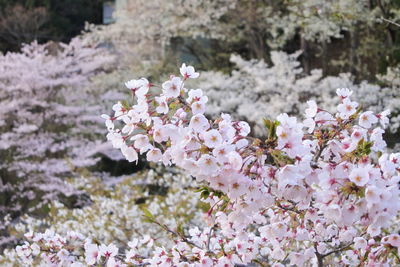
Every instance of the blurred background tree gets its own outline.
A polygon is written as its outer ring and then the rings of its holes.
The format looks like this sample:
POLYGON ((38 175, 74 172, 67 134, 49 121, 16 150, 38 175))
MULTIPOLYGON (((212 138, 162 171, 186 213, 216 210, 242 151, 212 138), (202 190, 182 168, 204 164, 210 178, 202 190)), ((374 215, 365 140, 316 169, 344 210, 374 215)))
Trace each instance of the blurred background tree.
POLYGON ((29 43, 36 40, 40 43, 46 42, 50 40, 55 41, 69 42, 74 36, 79 35, 84 28, 85 22, 95 23, 97 24, 102 23, 102 14, 103 0, 0 0, 0 50, 4 52, 11 51, 18 51, 23 43, 29 43))
POLYGON ((300 61, 305 74, 309 74, 314 68, 322 69, 324 76, 348 72, 355 76, 357 82, 364 80, 376 82, 376 74, 385 73, 388 67, 398 66, 400 59, 400 47, 399 28, 394 24, 400 20, 400 0, 219 0, 172 0, 168 1, 154 0, 116 0, 116 23, 96 32, 97 37, 101 36, 115 44, 119 41, 130 48, 123 54, 133 54, 140 63, 145 59, 163 58, 169 63, 175 65, 176 61, 190 61, 201 69, 231 71, 234 66, 229 63, 230 54, 237 54, 248 60, 252 59, 263 60, 271 64, 270 51, 283 51, 290 54, 302 49, 300 61), (178 58, 172 61, 172 55, 178 58))

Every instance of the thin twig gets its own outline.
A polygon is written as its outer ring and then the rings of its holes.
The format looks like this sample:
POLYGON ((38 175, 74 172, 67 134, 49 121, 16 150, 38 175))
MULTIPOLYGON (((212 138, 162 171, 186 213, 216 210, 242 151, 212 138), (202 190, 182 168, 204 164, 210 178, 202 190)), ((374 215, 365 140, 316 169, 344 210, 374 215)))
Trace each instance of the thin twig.
POLYGON ((326 257, 330 255, 335 253, 340 252, 350 247, 353 243, 350 243, 346 245, 339 248, 335 250, 333 250, 327 253, 322 255, 322 257, 326 257))
POLYGON ((182 241, 195 247, 202 249, 202 248, 189 240, 183 235, 170 229, 167 225, 159 223, 158 221, 154 220, 152 220, 152 222, 161 227, 168 232, 177 237, 181 238, 182 241))
POLYGON ((398 27, 400 27, 400 24, 399 24, 395 22, 382 17, 380 19, 384 21, 394 25, 398 27))
POLYGON ((216 225, 212 226, 214 227, 211 227, 208 235, 207 244, 207 251, 211 252, 210 251, 210 244, 212 233, 213 232, 216 225))
POLYGON ((324 259, 323 255, 318 252, 317 243, 315 242, 314 244, 315 254, 317 258, 318 263, 318 267, 323 267, 323 257, 324 259))

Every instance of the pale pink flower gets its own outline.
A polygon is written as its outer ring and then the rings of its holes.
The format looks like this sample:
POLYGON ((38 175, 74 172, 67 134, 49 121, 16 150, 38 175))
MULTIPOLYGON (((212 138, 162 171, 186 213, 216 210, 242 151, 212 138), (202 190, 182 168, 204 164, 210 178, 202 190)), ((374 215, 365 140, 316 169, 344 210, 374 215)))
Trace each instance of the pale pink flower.
POLYGON ((113 244, 109 244, 108 246, 103 244, 101 244, 99 248, 99 252, 100 256, 105 257, 107 259, 112 258, 118 255, 118 248, 113 244))
POLYGON ((152 148, 152 146, 149 141, 149 139, 147 135, 140 134, 136 134, 130 139, 134 141, 134 147, 139 150, 140 150, 140 153, 143 153, 152 148))
POLYGON ((347 88, 338 88, 336 91, 337 95, 343 99, 348 97, 352 95, 353 92, 347 88))
POLYGON ((162 131, 163 126, 157 126, 159 127, 155 127, 153 131, 153 138, 155 142, 160 143, 164 142, 168 140, 168 136, 162 131))
POLYGON ((243 159, 240 155, 240 154, 235 151, 232 151, 227 154, 228 161, 231 167, 235 170, 240 170, 242 168, 243 164, 243 159))
POLYGON ((355 127, 351 135, 352 140, 354 140, 358 142, 360 140, 364 138, 365 139, 367 138, 367 134, 366 130, 361 128, 358 129, 356 128, 355 127))
POLYGON ((126 111, 126 110, 123 106, 121 102, 117 102, 119 103, 113 105, 112 109, 115 113, 114 112, 114 117, 119 117, 125 113, 126 111))
POLYGON ((120 149, 124 144, 124 141, 122 135, 119 133, 113 132, 109 132, 107 135, 107 140, 111 141, 114 148, 120 149))
POLYGON ((387 144, 386 143, 383 138, 384 130, 379 127, 374 129, 373 130, 370 136, 370 141, 374 142, 373 143, 373 145, 371 149, 374 151, 379 151, 383 152, 387 144))
POLYGON ((283 260, 285 257, 285 253, 280 247, 276 247, 276 249, 275 247, 271 254, 271 257, 276 260, 283 260))
POLYGON ((250 127, 248 123, 243 121, 239 121, 238 123, 239 129, 238 127, 239 133, 239 135, 243 136, 247 136, 250 132, 251 131, 250 127))
POLYGON ((200 114, 196 114, 196 115, 192 117, 189 124, 189 128, 193 129, 196 132, 202 132, 207 130, 208 128, 209 130, 210 125, 208 121, 204 115, 200 114))
POLYGON ((355 237, 353 241, 354 243, 354 248, 358 250, 364 250, 366 249, 368 244, 366 240, 362 237, 355 237))
POLYGON ((373 124, 378 122, 378 119, 376 115, 374 115, 372 111, 367 111, 360 114, 359 119, 359 125, 365 128, 369 129, 372 125, 373 124))
POLYGON ((138 159, 138 153, 136 151, 133 147, 124 145, 121 149, 122 153, 126 159, 130 162, 137 161, 138 159))
POLYGON ((219 145, 214 148, 212 153, 216 158, 219 163, 223 163, 228 162, 228 153, 234 150, 236 148, 232 145, 219 145))
POLYGON ((219 146, 222 142, 222 137, 220 133, 216 130, 215 129, 211 129, 203 134, 204 143, 207 147, 212 148, 219 146))
POLYGON ((185 65, 187 64, 183 63, 180 69, 180 72, 181 74, 185 79, 190 78, 197 78, 199 77, 199 73, 195 72, 195 70, 193 66, 187 66, 185 65))
POLYGON ((356 112, 357 106, 358 108, 358 103, 356 102, 352 102, 349 98, 345 98, 342 103, 338 105, 339 117, 343 119, 347 119, 356 112))
POLYGON ((364 168, 356 168, 352 170, 349 176, 349 179, 358 186, 364 186, 368 183, 369 179, 369 175, 368 170, 367 170, 364 168))
POLYGON ((122 131, 122 133, 129 135, 135 130, 136 126, 136 125, 139 121, 140 120, 135 117, 125 116, 123 119, 123 120, 125 124, 121 131, 122 131))
POLYGON ((114 126, 115 128, 113 121, 110 116, 106 114, 102 114, 101 116, 104 120, 105 118, 105 124, 108 130, 109 131, 110 131, 114 130, 114 126))
POLYGON ((231 199, 235 199, 238 198, 243 195, 248 191, 248 185, 245 177, 239 174, 232 174, 229 178, 229 190, 228 195, 231 199))
POLYGON ((198 161, 198 165, 200 173, 206 175, 214 173, 218 168, 217 162, 215 158, 215 157, 205 154, 201 156, 201 157, 198 161))
POLYGON ((155 101, 157 102, 158 106, 156 108, 156 112, 159 113, 163 114, 167 114, 169 111, 168 102, 167 104, 166 96, 162 96, 158 97, 155 97, 155 101))
POLYGON ((203 91, 200 89, 191 89, 188 93, 188 97, 186 101, 190 104, 191 103, 199 101, 200 102, 207 103, 208 101, 208 97, 204 95, 203 96, 203 91))
POLYGON ((291 252, 289 256, 290 261, 290 265, 299 266, 303 266, 306 259, 305 258, 304 254, 296 252, 291 252))
POLYGON ((88 265, 95 265, 100 258, 100 255, 98 246, 95 244, 86 244, 85 247, 85 260, 88 265))
POLYGON ((387 243, 394 247, 395 247, 399 248, 400 246, 400 236, 397 234, 392 234, 388 236, 387 237, 387 243))
POLYGON ((305 114, 307 118, 311 118, 315 117, 318 111, 318 108, 316 102, 314 100, 311 100, 307 101, 308 108, 305 110, 305 114))
POLYGON ((386 110, 377 115, 378 119, 379 118, 381 126, 385 129, 388 124, 389 124, 389 120, 388 116, 390 115, 390 110, 386 110))
POLYGON ((368 186, 365 192, 365 197, 367 201, 368 205, 368 206, 372 206, 374 204, 378 204, 381 200, 380 198, 381 190, 377 187, 373 185, 369 186, 368 186))
POLYGON ((143 78, 142 78, 138 80, 131 80, 125 83, 125 86, 129 89, 133 91, 138 98, 143 98, 147 93, 150 87, 150 84, 147 79, 143 78))
POLYGON ((152 148, 154 149, 149 150, 146 155, 147 156, 147 160, 149 161, 156 162, 160 161, 162 158, 162 154, 161 150, 157 148, 152 148))
POLYGON ((191 103, 191 108, 192 112, 194 115, 199 114, 204 114, 206 110, 206 108, 205 103, 204 103, 200 101, 196 101, 195 103, 194 101, 192 105, 191 103))
POLYGON ((179 96, 182 88, 182 80, 178 77, 173 77, 172 79, 163 83, 162 86, 164 95, 168 98, 175 98, 179 96))
POLYGON ((314 130, 316 125, 315 120, 312 118, 308 118, 303 121, 303 125, 308 128, 307 132, 311 134, 314 130))

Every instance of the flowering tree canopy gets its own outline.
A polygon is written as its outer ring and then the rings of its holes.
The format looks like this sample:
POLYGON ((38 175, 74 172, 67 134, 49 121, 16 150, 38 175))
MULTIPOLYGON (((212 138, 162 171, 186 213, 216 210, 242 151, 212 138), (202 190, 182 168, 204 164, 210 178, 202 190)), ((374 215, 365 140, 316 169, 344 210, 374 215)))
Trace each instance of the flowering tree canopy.
POLYGON ((126 86, 131 92, 133 102, 123 101, 114 105, 112 116, 102 115, 109 131, 107 138, 131 162, 137 161, 140 154, 145 155, 148 161, 159 162, 167 166, 176 165, 195 178, 201 185, 198 190, 203 201, 210 205, 205 218, 208 227, 184 229, 180 227, 172 229, 158 222, 157 217, 148 210, 143 210, 144 215, 149 221, 160 225, 175 237, 175 244, 171 249, 153 244, 153 250, 145 252, 137 248, 148 244, 149 239, 135 239, 125 247, 125 254, 114 244, 99 244, 76 233, 64 237, 50 231, 43 234, 31 233, 27 235, 29 242, 17 248, 17 252, 23 260, 31 260, 39 255, 46 262, 55 266, 69 265, 73 266, 94 265, 100 263, 109 266, 229 266, 249 264, 280 266, 284 264, 302 265, 310 263, 320 266, 324 264, 341 265, 372 265, 380 264, 391 266, 399 264, 398 252, 400 237, 397 233, 398 227, 394 220, 400 211, 398 179, 400 154, 385 154, 386 144, 382 137, 384 130, 389 124, 389 110, 378 113, 362 110, 357 102, 352 100, 352 91, 345 88, 337 89, 338 104, 335 110, 327 110, 317 105, 315 101, 308 101, 303 122, 282 112, 275 120, 264 120, 266 139, 251 138, 251 130, 247 122, 233 120, 229 114, 223 114, 213 121, 205 116, 208 98, 200 89, 189 89, 185 87, 186 80, 200 76, 193 67, 184 65, 180 69, 181 76, 172 76, 159 87, 144 78, 127 82, 126 86))
POLYGON ((322 70, 318 69, 311 70, 310 74, 305 74, 298 58, 301 54, 301 50, 291 55, 281 51, 271 51, 271 57, 272 64, 268 64, 263 60, 246 60, 237 55, 231 55, 231 62, 235 64, 235 69, 229 74, 213 71, 204 72, 200 78, 197 85, 205 91, 209 99, 206 113, 214 117, 222 112, 229 113, 237 119, 243 119, 255 126, 253 134, 259 136, 265 134, 263 123, 259 118, 268 117, 274 117, 282 113, 286 113, 290 115, 296 115, 307 108, 307 100, 312 99, 329 110, 335 109, 334 99, 336 94, 336 89, 340 87, 351 88, 362 106, 376 112, 387 108, 392 111, 390 129, 391 133, 397 133, 400 126, 400 96, 399 69, 388 69, 388 73, 377 77, 381 82, 377 84, 367 81, 355 82, 355 77, 349 73, 342 73, 337 76, 323 76, 322 70))
POLYGON ((27 208, 34 208, 38 203, 40 196, 40 201, 45 201, 53 198, 60 193, 70 195, 76 191, 59 178, 66 176, 70 171, 72 166, 76 167, 87 166, 96 162, 91 153, 97 146, 93 136, 102 132, 93 115, 101 110, 94 104, 95 98, 84 98, 88 94, 84 89, 92 76, 106 69, 113 59, 111 55, 94 44, 88 43, 82 38, 75 38, 68 44, 59 44, 51 43, 44 45, 34 42, 23 47, 20 53, 11 52, 0 56, 0 153, 1 157, 0 168, 1 172, 0 183, 0 214, 18 212, 27 208))
MULTIPOLYGON (((342 72, 350 72, 359 79, 373 79, 375 74, 384 72, 387 66, 393 67, 399 64, 397 54, 399 39, 396 34, 398 27, 386 21, 399 22, 399 4, 395 1, 384 0, 376 1, 342 0, 333 1, 317 0, 293 0, 289 1, 279 0, 270 1, 250 0, 171 0, 167 2, 162 0, 126 0, 118 2, 115 14, 116 22, 110 25, 87 26, 92 32, 91 36, 96 39, 109 40, 122 52, 121 60, 137 60, 141 63, 145 60, 163 59, 167 62, 175 64, 168 48, 180 47, 192 56, 199 66, 209 69, 218 69, 229 68, 227 61, 231 53, 237 53, 245 58, 270 59, 270 51, 281 50, 290 53, 296 50, 304 51, 301 62, 306 74, 315 67, 323 69, 325 75, 336 75, 342 72)), ((182 52, 178 49, 173 54, 182 52)))

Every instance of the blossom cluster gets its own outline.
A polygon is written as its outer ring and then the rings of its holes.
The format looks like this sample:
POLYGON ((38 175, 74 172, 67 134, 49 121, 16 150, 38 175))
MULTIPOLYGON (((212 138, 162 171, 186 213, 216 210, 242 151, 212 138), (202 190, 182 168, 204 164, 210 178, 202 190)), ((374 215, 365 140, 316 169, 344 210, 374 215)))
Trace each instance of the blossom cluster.
MULTIPOLYGON (((84 245, 84 241, 89 238, 95 245, 110 244, 119 247, 119 256, 127 254, 127 244, 137 238, 148 240, 144 242, 139 242, 136 247, 141 255, 149 255, 152 249, 150 245, 153 244, 167 248, 171 248, 174 244, 167 231, 162 231, 160 226, 148 225, 147 218, 142 216, 142 209, 146 208, 153 216, 157 217, 157 222, 171 229, 175 229, 180 225, 188 224, 202 227, 202 209, 198 209, 198 194, 194 194, 190 187, 195 185, 191 179, 174 168, 165 173, 164 168, 159 167, 153 170, 136 173, 132 176, 112 177, 82 177, 70 181, 75 188, 85 188, 85 192, 91 196, 92 204, 81 208, 70 209, 58 201, 54 201, 49 207, 49 216, 45 218, 38 218, 26 215, 21 217, 16 225, 11 223, 7 226, 14 236, 22 238, 26 232, 37 233, 47 230, 46 239, 50 234, 54 237, 62 237, 69 245, 63 246, 68 250, 69 246, 79 247, 84 245), (79 243, 70 239, 71 233, 79 231, 81 239, 79 243), (158 187, 164 190, 154 190, 158 187)), ((24 242, 18 250, 7 250, 0 257, 0 266, 19 266, 25 264, 36 266, 50 266, 48 259, 53 258, 53 264, 59 264, 57 254, 61 248, 53 247, 52 251, 48 250, 39 258, 36 253, 28 253, 29 248, 24 242)), ((44 245, 35 239, 32 249, 44 245)), ((92 261, 88 257, 88 262, 84 258, 78 262, 86 265, 92 261)), ((77 249, 76 255, 84 251, 77 249)), ((32 234, 30 234, 28 240, 32 241, 32 234)))
MULTIPOLYGON (((137 161, 140 155, 145 155, 148 161, 178 166, 202 184, 199 190, 201 197, 210 207, 204 219, 209 226, 201 229, 193 227, 188 230, 163 228, 175 237, 177 243, 171 248, 155 246, 150 256, 140 255, 135 249, 135 245, 148 240, 134 240, 124 258, 118 256, 118 249, 111 245, 98 246, 87 240, 80 239, 82 253, 75 256, 76 250, 64 248, 66 242, 56 243, 52 251, 68 256, 56 255, 56 265, 65 260, 70 263, 85 259, 87 264, 102 263, 112 266, 148 264, 152 266, 231 266, 250 263, 264 265, 281 266, 288 263, 299 266, 310 263, 320 266, 324 264, 353 265, 399 264, 398 255, 400 235, 396 234, 398 226, 393 222, 400 210, 398 185, 399 179, 400 153, 390 154, 385 153, 386 144, 382 136, 387 125, 389 112, 374 113, 370 111, 363 112, 358 103, 351 99, 352 91, 342 87, 336 91, 339 101, 335 112, 322 109, 312 100, 308 101, 304 122, 283 113, 274 120, 264 119, 266 139, 250 137, 251 129, 247 122, 233 120, 229 114, 223 114, 213 121, 205 116, 208 99, 201 89, 186 89, 185 82, 200 75, 192 67, 183 64, 180 71, 182 77, 172 76, 159 87, 144 78, 128 81, 125 85, 131 92, 134 103, 120 102, 114 105, 112 116, 102 115, 109 131, 107 138, 131 162, 137 161), (162 94, 151 94, 158 88, 162 94)), ((52 234, 48 242, 46 235, 33 238, 42 250, 59 238, 52 234)), ((147 210, 143 214, 151 221, 157 224, 156 218, 147 210)), ((33 252, 32 244, 26 244, 27 250, 33 252)))

